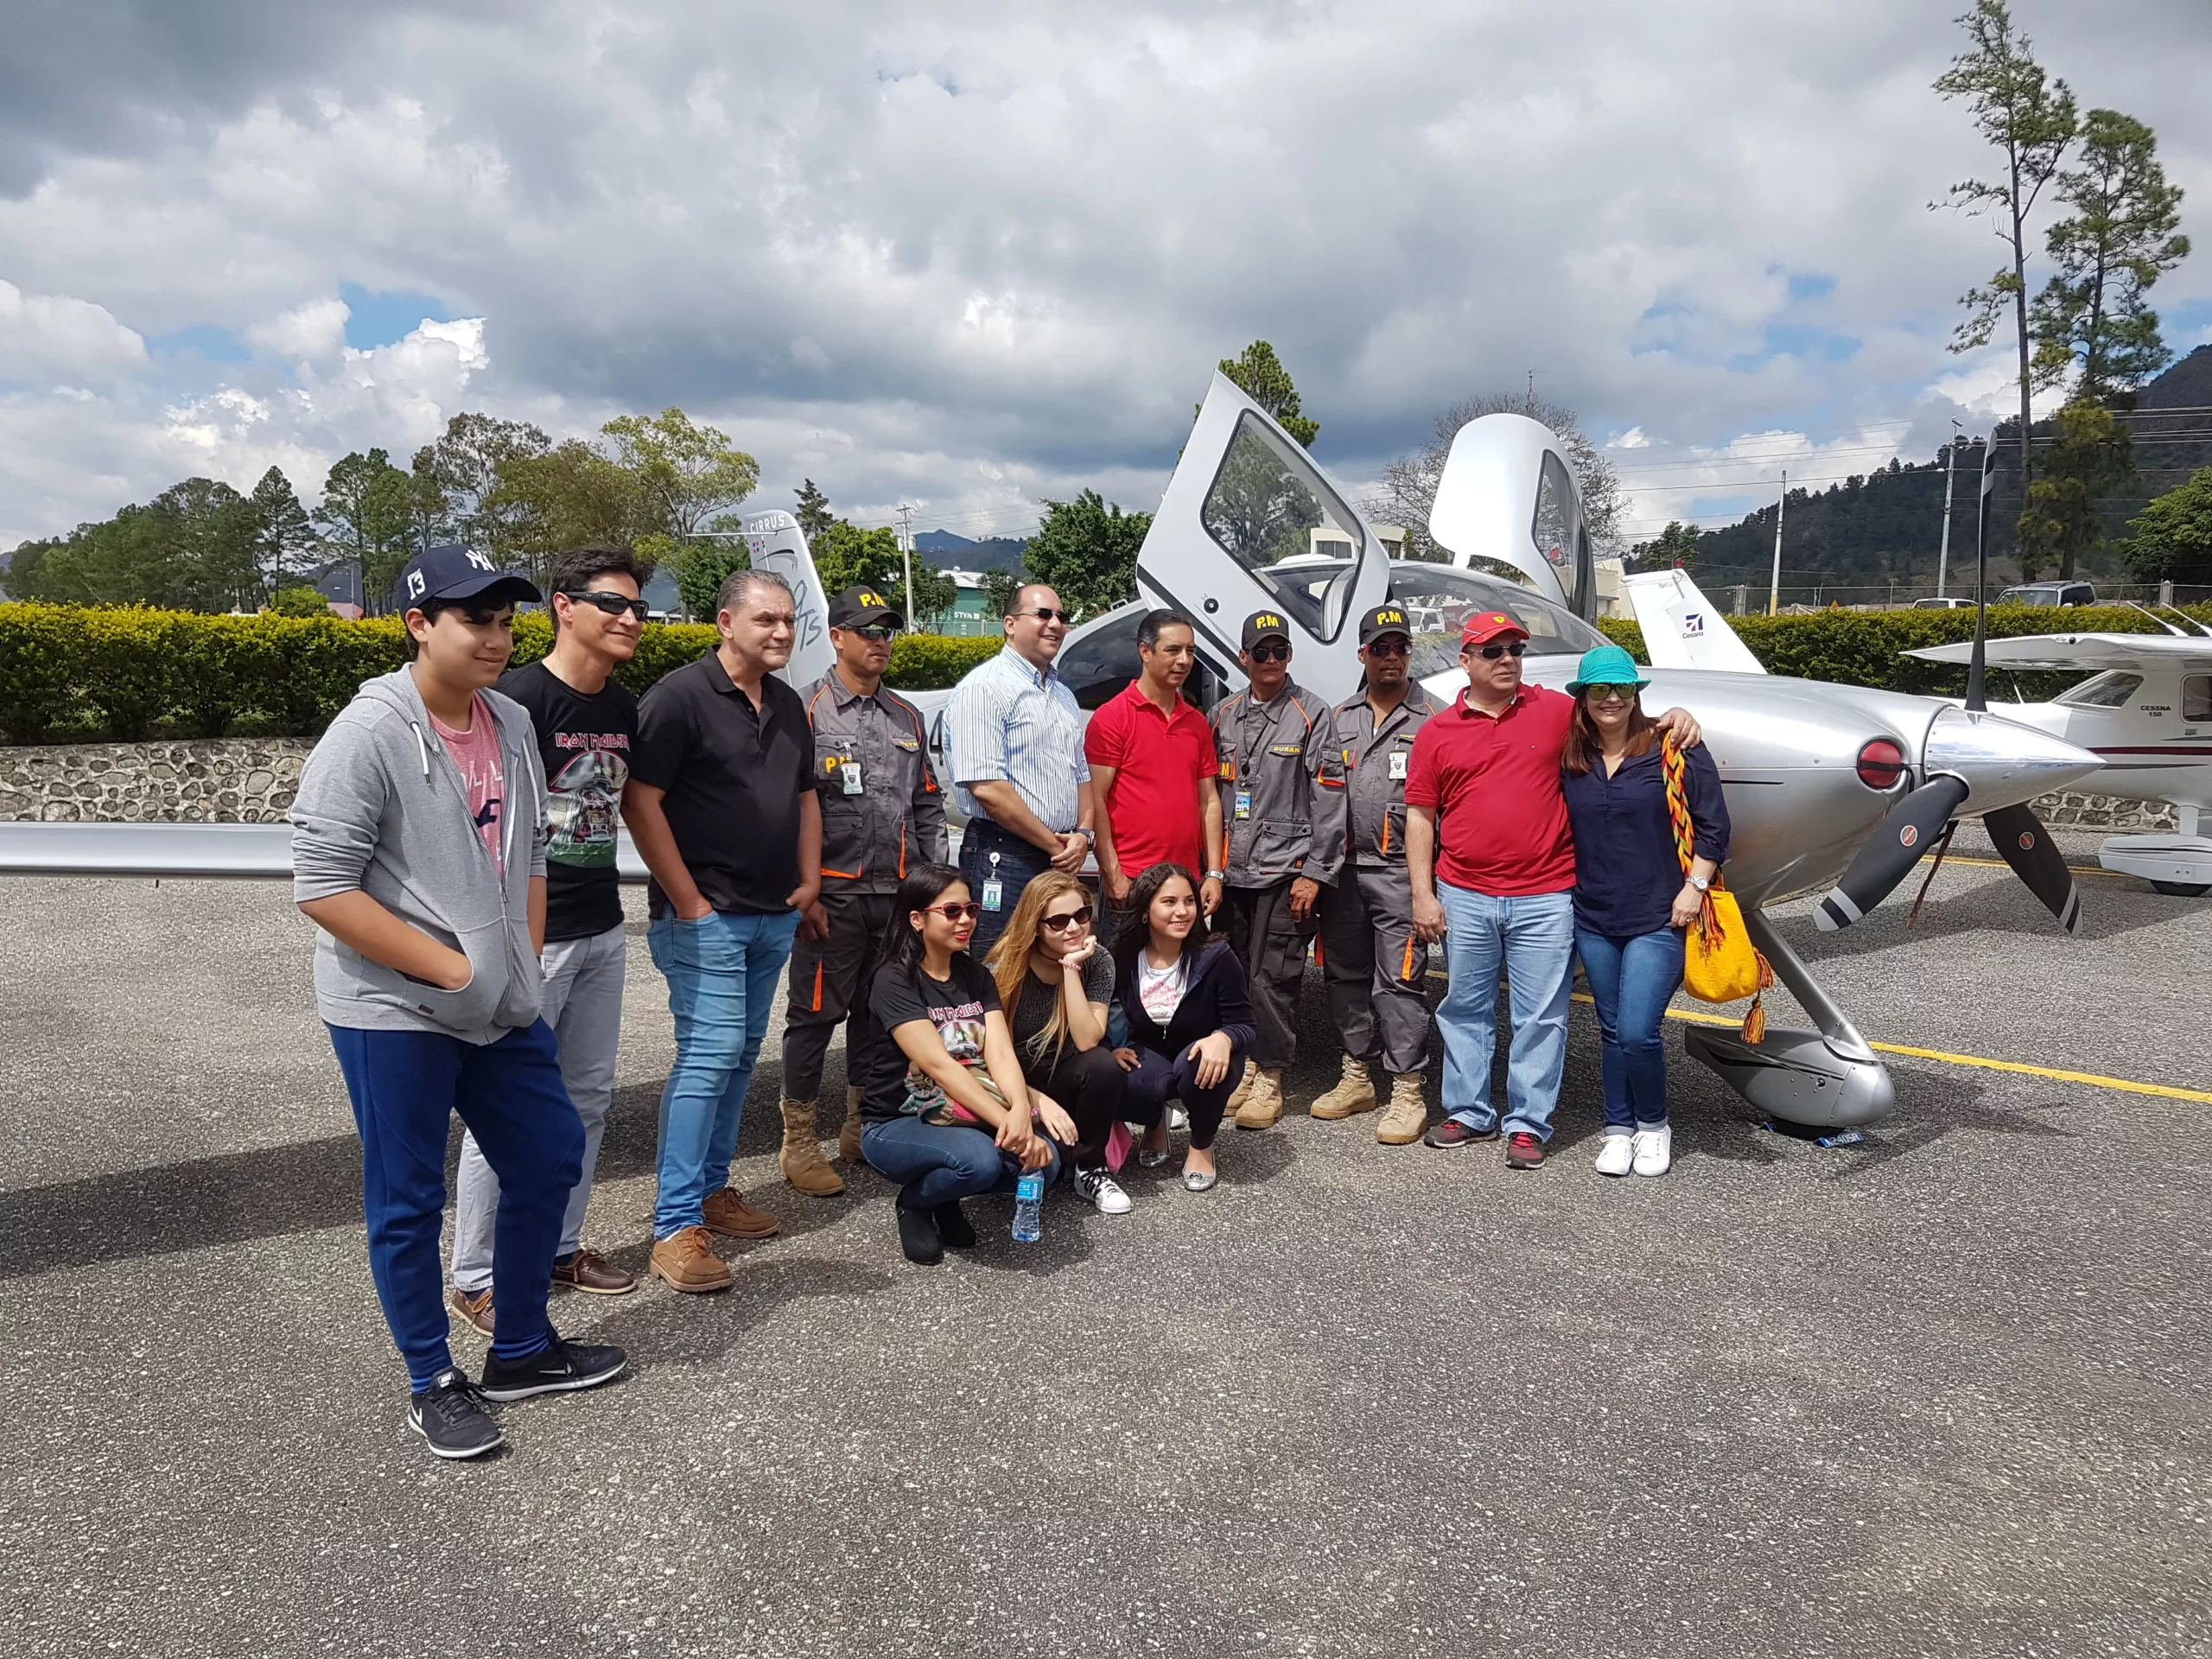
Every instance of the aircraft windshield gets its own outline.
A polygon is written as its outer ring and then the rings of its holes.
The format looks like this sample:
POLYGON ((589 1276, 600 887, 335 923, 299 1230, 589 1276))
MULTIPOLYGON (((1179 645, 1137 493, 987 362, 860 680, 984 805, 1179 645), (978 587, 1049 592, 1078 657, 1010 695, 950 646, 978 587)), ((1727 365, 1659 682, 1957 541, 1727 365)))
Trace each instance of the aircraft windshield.
MULTIPOLYGON (((1599 632, 1561 607, 1517 582, 1444 565, 1404 561, 1393 563, 1390 598, 1406 608, 1416 631, 1413 642, 1412 671, 1417 679, 1458 668, 1459 628, 1471 613, 1494 609, 1506 612, 1529 630, 1529 655, 1575 655, 1608 642, 1599 632)), ((1264 572, 1284 589, 1316 599, 1351 568, 1343 562, 1301 561, 1264 572)))
POLYGON ((2056 702, 2075 706, 2118 709, 2126 707, 2143 682, 2143 676, 2116 670, 2106 671, 2059 695, 2056 702))
POLYGON ((1244 412, 1202 506, 1201 521, 1209 536, 1259 582, 1317 639, 1332 641, 1342 626, 1357 574, 1358 559, 1315 560, 1315 545, 1338 545, 1351 553, 1365 542, 1357 520, 1301 454, 1293 454, 1262 420, 1244 412), (1319 582, 1305 580, 1313 570, 1326 570, 1319 582), (1299 562, 1290 573, 1278 568, 1287 559, 1299 562))

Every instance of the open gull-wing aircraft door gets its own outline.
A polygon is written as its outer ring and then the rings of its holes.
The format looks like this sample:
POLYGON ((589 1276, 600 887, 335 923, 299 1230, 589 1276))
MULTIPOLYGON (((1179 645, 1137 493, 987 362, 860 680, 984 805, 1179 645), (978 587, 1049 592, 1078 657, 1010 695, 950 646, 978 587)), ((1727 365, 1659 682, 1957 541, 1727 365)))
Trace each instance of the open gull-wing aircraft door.
POLYGON ((1341 697, 1357 682, 1356 617, 1388 599, 1390 576, 1387 550, 1309 455, 1230 379, 1217 372, 1137 560, 1140 596, 1185 612, 1199 631, 1201 648, 1241 683, 1236 664, 1242 621, 1255 611, 1272 608, 1283 616, 1295 648, 1298 677, 1318 693, 1341 697))
POLYGON ((1502 413, 1481 416, 1463 427, 1454 439, 1432 502, 1429 534, 1464 569, 1481 559, 1516 570, 1541 593, 1589 621, 1596 611, 1595 569, 1575 480, 1564 447, 1551 429, 1526 416, 1502 413))
POLYGON ((828 636, 826 601, 803 531, 793 516, 779 510, 747 515, 741 528, 753 569, 780 574, 790 585, 796 599, 797 622, 792 654, 780 676, 795 687, 804 686, 830 671, 836 657, 828 636))

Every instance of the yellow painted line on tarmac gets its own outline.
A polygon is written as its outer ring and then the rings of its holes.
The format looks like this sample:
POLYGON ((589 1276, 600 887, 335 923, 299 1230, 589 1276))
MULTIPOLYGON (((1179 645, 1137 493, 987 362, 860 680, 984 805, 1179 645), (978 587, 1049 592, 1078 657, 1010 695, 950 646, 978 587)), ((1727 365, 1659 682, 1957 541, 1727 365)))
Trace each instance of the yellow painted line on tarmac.
MULTIPOLYGON (((2128 1092, 2202 1103, 2212 1103, 2212 1091, 2197 1090, 1987 1058, 1870 1040, 1869 1046, 1878 1052, 1981 1069, 1998 1071, 2128 1092)), ((1670 1007, 1667 1011, 1668 1019, 1705 1025, 1734 1027, 1740 1025, 1740 1018, 1694 1010, 1670 1007)), ((1587 1005, 1592 1000, 1586 993, 1575 993, 1573 1000, 1587 1005)))
MULTIPOLYGON (((1945 860, 1946 863, 2000 868, 2011 868, 2002 859, 1989 859, 1951 854, 1945 860)), ((2113 878, 2121 876, 2124 873, 2107 869, 2098 867, 2082 867, 2068 865, 2068 868, 2074 874, 2113 878)))

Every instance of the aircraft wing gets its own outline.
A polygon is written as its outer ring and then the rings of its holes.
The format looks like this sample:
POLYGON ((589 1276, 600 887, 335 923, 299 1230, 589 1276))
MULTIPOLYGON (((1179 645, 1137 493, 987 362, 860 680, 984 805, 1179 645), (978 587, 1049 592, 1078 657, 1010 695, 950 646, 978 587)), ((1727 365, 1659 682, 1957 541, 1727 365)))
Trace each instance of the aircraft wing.
MULTIPOLYGON (((2086 633, 2019 636, 1986 641, 1986 660, 1989 666, 2020 670, 2084 671, 2112 669, 2169 668, 2201 664, 2212 668, 2212 638, 2133 633, 2086 633)), ((1972 644, 1968 641, 1911 650, 1904 654, 1930 662, 1964 664, 1971 659, 1972 644)))
POLYGON ((1765 670, 1735 633, 1721 612, 1699 588, 1686 571, 1678 569, 1628 575, 1624 582, 1651 666, 1664 669, 1690 669, 1764 675, 1765 670))

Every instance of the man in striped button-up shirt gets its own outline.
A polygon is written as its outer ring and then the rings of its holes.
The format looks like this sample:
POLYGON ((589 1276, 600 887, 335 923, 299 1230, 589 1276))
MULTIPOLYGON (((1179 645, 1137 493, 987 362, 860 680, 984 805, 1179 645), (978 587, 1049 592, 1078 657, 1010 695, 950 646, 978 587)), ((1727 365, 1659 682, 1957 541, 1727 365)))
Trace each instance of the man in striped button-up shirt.
POLYGON ((1028 583, 1016 591, 1005 620, 1006 648, 963 677, 950 700, 946 717, 957 804, 969 817, 959 860, 975 899, 984 906, 970 948, 979 957, 995 941, 1028 881, 1051 867, 1075 874, 1089 856, 1094 818, 1092 791, 1083 750, 1083 716, 1073 694, 1052 668, 1066 633, 1070 619, 1051 587, 1028 583))

